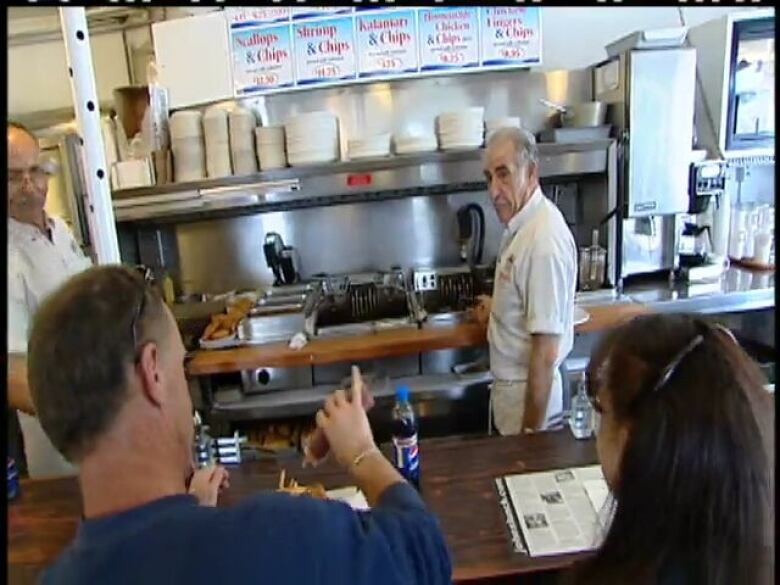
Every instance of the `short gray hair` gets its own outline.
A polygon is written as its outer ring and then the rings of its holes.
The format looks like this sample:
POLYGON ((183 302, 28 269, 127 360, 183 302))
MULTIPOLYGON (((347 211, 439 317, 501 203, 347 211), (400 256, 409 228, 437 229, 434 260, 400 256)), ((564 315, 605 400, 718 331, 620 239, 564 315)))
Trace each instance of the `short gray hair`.
POLYGON ((538 164, 538 148, 533 134, 521 128, 515 127, 505 127, 497 130, 491 135, 487 142, 486 149, 487 150, 505 141, 509 141, 513 144, 518 160, 518 167, 522 167, 526 163, 538 164))

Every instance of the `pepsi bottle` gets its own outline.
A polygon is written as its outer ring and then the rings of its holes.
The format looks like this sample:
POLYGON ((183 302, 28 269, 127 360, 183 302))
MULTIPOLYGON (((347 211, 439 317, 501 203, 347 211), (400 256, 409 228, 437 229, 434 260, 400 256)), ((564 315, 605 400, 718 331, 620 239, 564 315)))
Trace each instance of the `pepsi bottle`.
POLYGON ((398 386, 396 393, 396 400, 393 412, 393 435, 392 440, 394 448, 394 464, 401 475, 419 490, 420 470, 420 462, 418 446, 418 432, 415 414, 409 399, 409 388, 405 386, 398 386))

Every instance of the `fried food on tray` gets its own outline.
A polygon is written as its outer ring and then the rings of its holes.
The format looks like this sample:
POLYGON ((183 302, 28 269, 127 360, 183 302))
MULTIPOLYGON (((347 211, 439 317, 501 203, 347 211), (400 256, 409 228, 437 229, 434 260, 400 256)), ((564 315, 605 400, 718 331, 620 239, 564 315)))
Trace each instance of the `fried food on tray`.
POLYGON ((235 334, 239 323, 248 315, 254 303, 251 299, 242 297, 230 306, 225 313, 216 314, 211 316, 211 320, 209 324, 205 329, 202 336, 202 340, 217 340, 226 338, 235 334))
POLYGON ((319 499, 327 499, 327 493, 322 484, 317 483, 307 486, 300 485, 293 479, 286 483, 285 470, 282 470, 280 474, 279 485, 277 491, 284 492, 294 495, 307 495, 319 499))

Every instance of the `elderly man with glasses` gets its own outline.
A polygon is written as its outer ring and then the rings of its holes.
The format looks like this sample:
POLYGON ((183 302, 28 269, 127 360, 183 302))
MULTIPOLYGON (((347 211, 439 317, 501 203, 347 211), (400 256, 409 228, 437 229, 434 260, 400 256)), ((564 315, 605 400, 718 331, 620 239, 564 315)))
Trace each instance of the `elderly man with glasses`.
POLYGON ((32 317, 45 298, 69 278, 91 266, 91 260, 84 255, 65 222, 59 218, 48 215, 45 210, 49 177, 52 171, 41 160, 41 151, 36 137, 22 125, 8 122, 7 131, 8 159, 8 326, 9 378, 8 397, 9 407, 17 410, 24 439, 27 468, 30 476, 36 478, 50 477, 75 474, 75 470, 54 448, 44 433, 35 415, 27 380, 26 357, 27 343, 32 317))

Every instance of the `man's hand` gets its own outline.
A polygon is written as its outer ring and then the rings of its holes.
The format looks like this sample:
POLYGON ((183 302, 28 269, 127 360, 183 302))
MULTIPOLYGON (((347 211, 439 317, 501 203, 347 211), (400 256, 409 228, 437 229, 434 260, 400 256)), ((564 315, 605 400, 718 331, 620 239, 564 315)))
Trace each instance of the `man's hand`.
POLYGON ((479 295, 477 298, 477 303, 472 312, 476 322, 483 326, 487 325, 490 315, 492 307, 492 297, 485 295, 479 295))
POLYGON ((217 499, 222 490, 229 488, 229 473, 225 468, 219 465, 212 465, 195 471, 191 479, 189 487, 189 493, 196 496, 200 505, 204 506, 215 507, 217 503, 217 499))
POLYGON ((325 433, 333 453, 340 464, 345 467, 349 467, 357 456, 375 447, 374 439, 367 416, 362 404, 363 382, 358 367, 352 366, 352 386, 349 398, 344 390, 338 390, 327 399, 323 407, 316 415, 317 426, 325 433))
POLYGON ((8 406, 13 409, 16 409, 31 415, 35 415, 35 410, 30 393, 27 377, 26 355, 14 353, 15 354, 8 354, 8 406))

